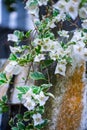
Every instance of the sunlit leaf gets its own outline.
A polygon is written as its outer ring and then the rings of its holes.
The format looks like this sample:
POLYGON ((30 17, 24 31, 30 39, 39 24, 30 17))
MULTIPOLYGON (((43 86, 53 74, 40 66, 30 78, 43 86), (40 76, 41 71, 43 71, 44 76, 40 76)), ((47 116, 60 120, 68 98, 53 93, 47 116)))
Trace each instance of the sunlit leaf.
POLYGON ((29 77, 34 80, 42 80, 40 79, 45 80, 45 76, 40 72, 30 72, 30 73, 29 77))

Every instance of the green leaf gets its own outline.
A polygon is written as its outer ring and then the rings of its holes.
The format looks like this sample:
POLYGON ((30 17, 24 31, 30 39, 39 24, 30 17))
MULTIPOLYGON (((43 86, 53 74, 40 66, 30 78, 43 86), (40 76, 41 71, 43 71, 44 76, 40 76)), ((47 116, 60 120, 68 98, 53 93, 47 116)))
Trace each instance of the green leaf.
POLYGON ((29 89, 28 87, 16 87, 21 93, 25 94, 29 89))
POLYGON ((38 5, 38 1, 37 0, 33 0, 32 2, 31 0, 30 6, 32 7, 33 6, 37 6, 38 5))
POLYGON ((5 103, 1 98, 0 103, 0 113, 3 113, 8 111, 8 106, 6 105, 6 101, 5 103))
POLYGON ((41 48, 41 46, 39 44, 35 49, 36 53, 39 54, 40 54, 41 48))
POLYGON ((11 53, 9 59, 10 60, 16 61, 17 60, 17 56, 16 55, 11 53))
POLYGON ((87 33, 87 29, 83 29, 84 32, 87 33))
POLYGON ((3 102, 6 103, 7 103, 8 99, 7 96, 3 96, 2 99, 3 102))
POLYGON ((53 62, 53 60, 49 59, 51 60, 45 60, 41 62, 41 68, 44 69, 50 66, 53 62))
POLYGON ((36 112, 42 114, 43 114, 45 109, 44 106, 39 106, 36 108, 36 112))
POLYGON ((59 14, 59 10, 55 9, 53 11, 53 16, 55 17, 59 14))
POLYGON ((25 37, 28 38, 29 38, 32 31, 33 30, 30 30, 26 32, 25 37))
POLYGON ((26 127, 25 130, 33 130, 34 129, 32 124, 29 123, 26 127))
POLYGON ((32 86, 33 92, 33 93, 38 94, 40 93, 41 89, 40 87, 36 86, 32 86))
POLYGON ((6 74, 2 72, 0 74, 0 79, 6 79, 6 74))
POLYGON ((30 119, 30 113, 31 112, 27 111, 25 112, 23 117, 24 121, 29 121, 30 119))
POLYGON ((12 127, 14 125, 14 121, 12 117, 9 122, 9 125, 12 127))
POLYGON ((2 113, 6 113, 9 109, 7 106, 3 106, 2 109, 0 107, 0 115, 2 113))
POLYGON ((55 99, 54 95, 51 93, 45 93, 46 96, 49 96, 53 98, 54 99, 55 99))
POLYGON ((25 94, 26 94, 26 93, 29 89, 29 87, 23 87, 25 86, 21 87, 15 87, 21 92, 17 94, 19 95, 17 95, 19 100, 21 101, 22 99, 22 95, 25 94))
POLYGON ((22 40, 24 36, 24 33, 20 31, 16 30, 15 32, 14 30, 14 34, 18 37, 18 39, 22 40))
POLYGON ((81 7, 86 3, 87 3, 87 0, 82 0, 80 4, 80 8, 81 7))
POLYGON ((18 122, 17 125, 17 127, 21 130, 25 130, 25 126, 22 122, 18 122))
POLYGON ((0 85, 2 85, 8 82, 8 80, 5 73, 1 72, 0 75, 0 85))
POLYGON ((44 126, 48 124, 49 120, 45 119, 43 123, 36 126, 34 127, 37 128, 39 130, 44 127, 44 126))
POLYGON ((29 77, 34 80, 42 80, 40 79, 45 80, 46 80, 44 75, 40 72, 36 71, 37 72, 30 72, 30 73, 29 77))
POLYGON ((72 58, 70 57, 66 57, 66 59, 67 63, 71 64, 72 62, 72 58))
POLYGON ((3 80, 0 80, 0 85, 4 85, 2 84, 7 83, 3 80))
POLYGON ((69 21, 71 20, 71 18, 69 14, 66 14, 66 20, 69 21))
POLYGON ((12 127, 12 130, 20 130, 16 127, 12 127))
POLYGON ((18 120, 18 121, 22 121, 23 119, 23 115, 21 114, 17 114, 16 117, 18 120))
POLYGON ((22 98, 23 93, 20 93, 17 95, 19 100, 20 100, 21 102, 22 98))
POLYGON ((69 2, 69 0, 64 0, 67 2, 69 2))
POLYGON ((53 85, 51 84, 42 84, 41 86, 41 90, 44 91, 48 91, 48 89, 53 85))
POLYGON ((51 84, 42 84, 41 87, 45 88, 49 88, 53 85, 51 84))

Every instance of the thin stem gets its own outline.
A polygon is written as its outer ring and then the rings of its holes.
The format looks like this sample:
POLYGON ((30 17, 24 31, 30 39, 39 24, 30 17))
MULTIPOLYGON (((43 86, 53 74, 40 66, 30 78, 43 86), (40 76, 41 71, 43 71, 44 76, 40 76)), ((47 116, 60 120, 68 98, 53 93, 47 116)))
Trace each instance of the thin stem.
POLYGON ((29 65, 27 77, 25 81, 25 83, 26 85, 29 75, 32 64, 32 61, 29 65))
POLYGON ((18 112, 20 115, 21 112, 22 104, 19 104, 19 108, 18 112))
POLYGON ((50 76, 48 70, 48 68, 46 68, 47 71, 48 81, 50 84, 50 76))

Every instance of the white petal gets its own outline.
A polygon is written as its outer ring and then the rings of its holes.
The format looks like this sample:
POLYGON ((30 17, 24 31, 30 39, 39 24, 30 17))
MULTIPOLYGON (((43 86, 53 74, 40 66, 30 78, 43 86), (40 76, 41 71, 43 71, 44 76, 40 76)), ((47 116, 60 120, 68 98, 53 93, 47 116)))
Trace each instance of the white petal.
POLYGON ((87 19, 83 21, 82 26, 83 28, 87 29, 87 19))
POLYGON ((8 64, 5 68, 5 72, 10 73, 13 71, 14 68, 15 67, 10 64, 8 64))
POLYGON ((29 98, 24 104, 25 107, 29 110, 33 110, 34 109, 36 105, 34 101, 33 100, 29 98))
POLYGON ((32 117, 34 121, 34 126, 41 124, 45 121, 43 120, 42 119, 41 114, 37 113, 38 114, 34 114, 32 117))
POLYGON ((66 14, 67 12, 74 21, 78 15, 78 6, 73 3, 74 2, 68 2, 66 8, 66 14))
POLYGON ((62 1, 59 1, 55 4, 53 6, 54 8, 59 10, 60 12, 64 12, 65 10, 66 3, 65 0, 60 0, 62 1))
POLYGON ((44 95, 44 94, 41 90, 40 94, 36 95, 34 98, 38 100, 40 105, 41 106, 45 105, 45 104, 49 97, 44 95))
POLYGON ((39 6, 46 5, 47 5, 48 0, 38 0, 39 6))
POLYGON ((61 63, 57 63, 56 69, 55 70, 55 74, 59 74, 65 76, 66 66, 66 64, 61 63))
POLYGON ((40 62, 41 60, 45 60, 45 56, 42 54, 40 54, 36 56, 34 60, 34 62, 40 62))
POLYGON ((87 9, 84 7, 83 7, 79 9, 79 16, 82 18, 87 18, 87 9))
POLYGON ((8 41, 18 42, 18 37, 16 35, 12 34, 8 34, 8 41))
POLYGON ((20 52, 21 50, 21 48, 19 47, 14 47, 10 46, 10 51, 13 53, 20 52))
POLYGON ((20 65, 16 65, 14 68, 12 73, 15 75, 17 75, 22 71, 22 67, 20 65))

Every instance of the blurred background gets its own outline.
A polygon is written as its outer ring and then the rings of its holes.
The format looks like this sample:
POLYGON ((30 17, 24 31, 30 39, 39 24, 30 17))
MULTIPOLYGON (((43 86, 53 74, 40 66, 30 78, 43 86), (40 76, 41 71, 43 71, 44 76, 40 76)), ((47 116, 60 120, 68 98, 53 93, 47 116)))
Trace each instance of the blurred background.
POLYGON ((10 52, 9 47, 10 42, 7 41, 7 35, 11 33, 13 33, 14 30, 19 30, 27 32, 26 31, 33 28, 33 25, 31 21, 31 18, 24 7, 25 7, 25 1, 23 0, 0 0, 0 69, 1 67, 8 57, 10 52))
MULTIPOLYGON (((25 1, 23 0, 0 0, 0 70, 1 70, 3 65, 6 61, 9 56, 10 52, 9 45, 14 43, 7 41, 7 37, 9 33, 10 34, 14 32, 14 30, 18 30, 26 32, 27 30, 35 28, 34 27, 32 23, 31 18, 24 7, 25 7, 25 1)), ((1 124, 2 116, 0 113, 0 130, 2 130, 6 129, 5 126, 6 128, 6 124, 3 124, 7 122, 6 121, 8 121, 8 116, 5 115, 4 119, 5 119, 5 122, 3 122, 2 127, 1 129, 1 124)))

